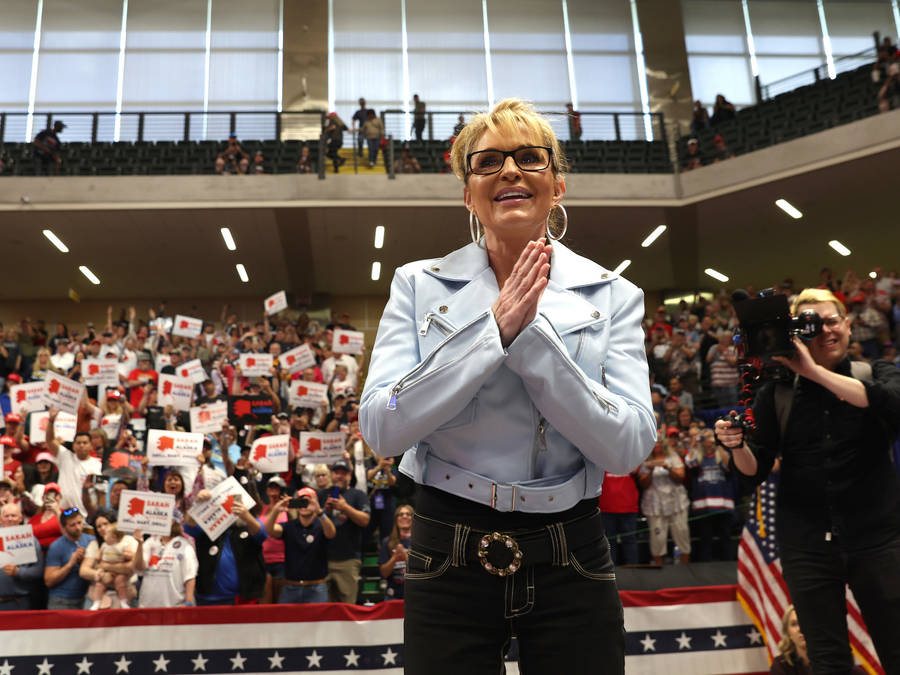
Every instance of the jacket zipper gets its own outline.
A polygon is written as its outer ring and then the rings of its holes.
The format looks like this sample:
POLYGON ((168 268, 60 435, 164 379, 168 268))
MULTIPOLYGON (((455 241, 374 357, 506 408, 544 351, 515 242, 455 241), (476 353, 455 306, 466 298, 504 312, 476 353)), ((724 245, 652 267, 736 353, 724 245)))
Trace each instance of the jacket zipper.
MULTIPOLYGON (((400 391, 406 388, 413 386, 422 380, 457 362, 483 343, 491 339, 489 335, 472 345, 462 354, 457 358, 441 366, 433 372, 414 379, 413 378, 429 364, 438 352, 452 337, 452 335, 443 341, 415 368, 398 382, 391 391, 391 395, 386 406, 388 410, 396 410, 397 406, 397 396, 400 391)), ((487 315, 487 311, 485 313, 477 317, 456 332, 459 333, 480 320, 487 315)), ((436 321, 435 325, 440 325, 436 321)), ((427 330, 427 326, 423 326, 427 330)))
POLYGON ((535 477, 537 473, 537 461, 539 452, 547 450, 546 433, 546 428, 547 424, 546 420, 535 407, 535 410, 538 414, 538 421, 536 427, 535 435, 533 443, 532 460, 532 467, 531 476, 535 477))
POLYGON ((452 334, 454 329, 451 325, 439 318, 440 317, 432 312, 427 312, 418 331, 419 334, 422 338, 426 336, 430 326, 433 323, 443 334, 448 336, 452 334))
MULTIPOLYGON (((557 344, 552 340, 548 340, 560 355, 572 371, 581 379, 585 386, 591 393, 601 406, 609 413, 618 414, 618 407, 613 403, 606 400, 597 394, 591 387, 587 379, 571 362, 567 354, 564 354, 557 344)), ((605 380, 605 369, 601 365, 601 375, 603 380, 605 380)))

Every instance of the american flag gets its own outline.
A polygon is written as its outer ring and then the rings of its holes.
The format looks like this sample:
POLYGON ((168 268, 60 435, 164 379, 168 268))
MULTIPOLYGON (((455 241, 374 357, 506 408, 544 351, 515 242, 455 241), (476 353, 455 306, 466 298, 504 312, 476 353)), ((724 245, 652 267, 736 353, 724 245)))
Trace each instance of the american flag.
MULTIPOLYGON (((781 638, 781 619, 791 601, 783 575, 775 535, 775 505, 778 479, 776 474, 772 474, 757 490, 739 545, 738 556, 738 600, 764 637, 770 661, 780 654, 777 645, 781 638)), ((848 587, 846 591, 850 645, 859 663, 870 673, 883 674, 872 642, 868 635, 860 611, 848 587)))

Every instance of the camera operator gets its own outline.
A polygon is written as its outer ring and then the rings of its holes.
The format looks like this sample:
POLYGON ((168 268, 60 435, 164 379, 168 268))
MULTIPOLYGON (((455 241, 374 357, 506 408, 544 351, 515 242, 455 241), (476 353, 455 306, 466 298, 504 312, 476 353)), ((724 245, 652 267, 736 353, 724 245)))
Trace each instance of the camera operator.
POLYGON ((328 590, 326 581, 328 567, 326 539, 333 539, 336 534, 335 525, 320 507, 316 493, 312 488, 304 487, 299 490, 295 499, 286 496, 279 500, 269 512, 266 523, 266 530, 273 538, 285 540, 285 576, 278 601, 280 603, 320 603, 328 601, 328 590), (279 516, 286 508, 288 512, 288 521, 281 523, 277 522, 279 516))
POLYGON ((850 329, 844 307, 830 291, 806 288, 794 301, 791 312, 797 317, 802 310, 813 310, 822 318, 822 331, 809 341, 793 340, 795 352, 792 358, 772 357, 795 373, 793 385, 766 382, 758 393, 753 407, 757 428, 752 438, 744 439, 742 428, 722 419, 715 424, 716 437, 733 452, 734 466, 758 485, 769 475, 778 454, 782 457, 777 497, 777 537, 784 576, 806 636, 810 659, 816 674, 849 672, 853 664, 848 638, 845 586, 850 585, 886 673, 900 673, 900 640, 896 640, 900 616, 900 576, 896 573, 900 554, 900 484, 887 451, 896 434, 896 424, 900 416, 900 370, 883 360, 873 361, 870 374, 852 367, 847 357, 850 329))

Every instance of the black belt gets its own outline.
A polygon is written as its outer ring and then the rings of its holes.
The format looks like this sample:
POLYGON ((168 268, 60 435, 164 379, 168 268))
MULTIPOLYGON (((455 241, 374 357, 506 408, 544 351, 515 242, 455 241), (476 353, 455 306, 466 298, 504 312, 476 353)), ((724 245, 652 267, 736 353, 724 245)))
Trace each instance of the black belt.
POLYGON ((603 537, 604 531, 601 514, 599 510, 592 513, 567 522, 552 523, 540 529, 497 532, 474 529, 464 525, 447 523, 415 514, 412 529, 413 544, 451 556, 451 564, 458 566, 477 561, 489 573, 500 576, 512 575, 523 565, 532 565, 550 564, 560 566, 568 565, 568 552, 595 541, 603 537))

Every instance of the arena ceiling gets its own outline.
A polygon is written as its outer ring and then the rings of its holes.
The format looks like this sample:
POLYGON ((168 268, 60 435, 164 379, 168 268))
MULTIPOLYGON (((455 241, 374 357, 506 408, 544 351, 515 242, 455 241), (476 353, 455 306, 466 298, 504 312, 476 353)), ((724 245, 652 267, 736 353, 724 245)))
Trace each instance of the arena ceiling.
MULTIPOLYGON (((2 247, 0 298, 21 300, 65 298, 69 288, 90 299, 258 298, 283 288, 301 297, 386 295, 394 268, 410 260, 440 256, 468 241, 467 212, 460 207, 212 208, 208 209, 0 212, 2 247), (48 226, 68 244, 74 255, 63 255, 51 247, 40 231, 48 226), (103 283, 94 287, 74 269, 81 260, 89 260, 103 283), (227 252, 218 233, 221 226, 231 227, 239 249, 227 252), (385 247, 377 252, 372 244, 375 225, 386 225, 385 247), (379 282, 370 281, 371 261, 381 260, 383 271, 379 282), (234 263, 243 262, 250 275, 250 283, 240 283, 234 263)), ((900 267, 900 214, 896 168, 900 162, 900 150, 893 150, 671 209, 656 206, 570 207, 567 245, 611 268, 627 257, 634 262, 624 275, 649 291, 662 292, 716 289, 721 285, 702 273, 709 266, 730 276, 729 286, 771 286, 790 276, 800 285, 812 283, 824 265, 841 274, 849 267, 863 275, 879 264, 888 270, 900 267), (787 197, 805 216, 794 221, 773 205, 778 197, 787 197), (669 230, 652 246, 643 250, 639 242, 660 223, 669 223, 669 230), (826 244, 836 238, 851 248, 852 256, 843 259, 826 244)))

